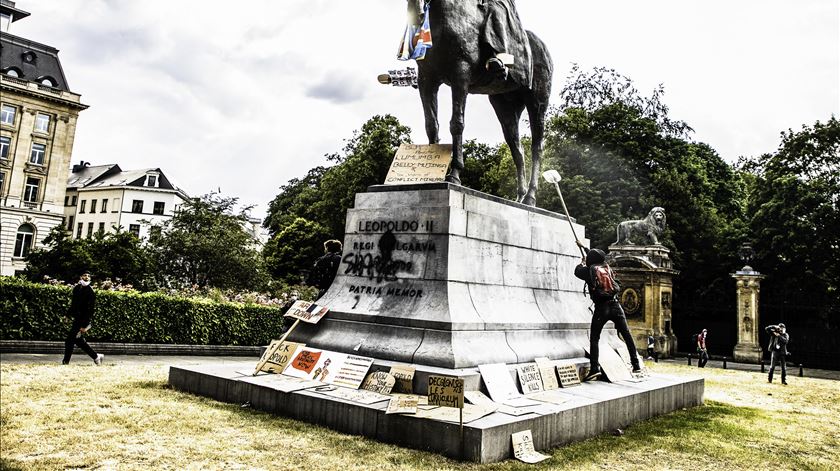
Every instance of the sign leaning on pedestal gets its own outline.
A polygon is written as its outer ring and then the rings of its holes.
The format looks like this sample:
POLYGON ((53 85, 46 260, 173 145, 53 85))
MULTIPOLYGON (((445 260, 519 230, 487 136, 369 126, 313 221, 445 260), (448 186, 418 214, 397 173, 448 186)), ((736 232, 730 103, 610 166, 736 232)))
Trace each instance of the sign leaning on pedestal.
POLYGON ((444 181, 451 158, 452 144, 415 145, 403 143, 399 147, 385 180, 386 185, 440 182, 444 181))

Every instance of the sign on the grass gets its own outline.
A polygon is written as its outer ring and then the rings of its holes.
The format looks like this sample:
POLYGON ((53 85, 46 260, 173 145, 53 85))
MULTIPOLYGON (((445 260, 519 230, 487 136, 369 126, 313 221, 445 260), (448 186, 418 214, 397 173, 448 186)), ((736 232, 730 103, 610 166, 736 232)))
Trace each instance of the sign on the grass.
POLYGON ((506 365, 501 363, 497 364, 479 365, 481 376, 491 398, 496 402, 503 402, 512 397, 521 396, 506 365))
POLYGON ((395 383, 395 378, 390 373, 383 371, 375 371, 367 375, 361 386, 361 389, 377 392, 378 393, 387 395, 391 393, 395 383))
POLYGON ((576 364, 568 363, 564 364, 557 364, 556 367, 560 382, 563 388, 574 386, 580 384, 580 378, 576 364))
POLYGON ((313 324, 318 323, 328 311, 328 308, 308 301, 296 301, 284 316, 301 320, 301 321, 313 324))
POLYGON ((388 185, 395 184, 408 184, 444 181, 448 167, 452 157, 452 144, 417 145, 402 143, 395 155, 384 183, 388 185))
POLYGON ((298 349, 305 346, 306 344, 290 342, 284 342, 280 345, 280 340, 273 340, 261 357, 261 361, 266 360, 261 369, 261 371, 278 374, 283 372, 296 353, 298 349), (269 358, 268 354, 274 350, 274 352, 269 358))
POLYGON ((408 366, 396 365, 392 366, 389 373, 395 378, 395 382, 393 390, 395 392, 400 392, 409 394, 413 393, 413 379, 415 372, 415 366, 408 366))
POLYGON ((430 375, 428 385, 428 401, 429 405, 436 405, 457 408, 464 408, 464 379, 459 377, 441 376, 430 375))
POLYGON ((554 390, 559 388, 557 377, 554 366, 554 362, 545 357, 535 358, 535 361, 539 370, 543 385, 543 388, 547 391, 554 390))
POLYGON ((540 453, 535 450, 532 437, 531 430, 526 430, 511 435, 514 452, 514 456, 521 461, 532 464, 540 462, 550 457, 540 453))
POLYGON ((541 376, 538 367, 536 363, 528 363, 517 366, 517 371, 523 394, 528 394, 543 391, 543 386, 541 376))

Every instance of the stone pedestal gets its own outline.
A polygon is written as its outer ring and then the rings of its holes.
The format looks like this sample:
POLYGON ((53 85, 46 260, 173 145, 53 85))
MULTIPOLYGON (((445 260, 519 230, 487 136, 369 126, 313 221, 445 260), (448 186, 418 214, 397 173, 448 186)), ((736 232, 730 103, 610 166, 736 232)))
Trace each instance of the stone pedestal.
POLYGON ((613 269, 622 289, 619 298, 624 309, 632 335, 640 352, 647 352, 648 335, 653 335, 656 340, 655 350, 661 357, 671 357, 677 351, 677 339, 673 331, 672 314, 672 279, 680 272, 673 269, 668 249, 660 245, 641 246, 637 245, 611 245, 607 257, 607 261, 613 269))
MULTIPOLYGON (((447 183, 417 185, 374 186, 356 196, 354 208, 348 210, 342 263, 332 286, 318 303, 330 307, 330 313, 317 325, 300 325, 290 339, 313 347, 395 361, 448 368, 463 368, 492 363, 522 363, 543 356, 555 359, 584 357, 590 321, 589 300, 582 292, 582 282, 572 274, 581 257, 565 216, 520 204, 447 183)), ((604 332, 610 344, 621 345, 613 328, 604 332)), ((576 224, 576 233, 582 237, 585 229, 576 224)))
POLYGON ((758 363, 762 360, 763 351, 758 341, 759 315, 758 307, 759 303, 760 281, 765 277, 750 267, 746 266, 730 276, 736 279, 737 299, 737 315, 738 341, 733 352, 733 356, 736 361, 751 363, 758 363))

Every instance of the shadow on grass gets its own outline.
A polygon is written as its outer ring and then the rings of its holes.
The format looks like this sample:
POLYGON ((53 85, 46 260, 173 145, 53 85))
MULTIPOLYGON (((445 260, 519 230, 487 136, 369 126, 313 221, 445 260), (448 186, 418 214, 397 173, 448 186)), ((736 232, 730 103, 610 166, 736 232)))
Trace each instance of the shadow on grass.
POLYGON ((23 471, 24 469, 17 464, 17 461, 11 460, 4 458, 0 458, 0 471, 23 471))
POLYGON ((173 388, 168 382, 164 381, 136 381, 127 383, 128 386, 140 389, 157 390, 173 390, 173 388))

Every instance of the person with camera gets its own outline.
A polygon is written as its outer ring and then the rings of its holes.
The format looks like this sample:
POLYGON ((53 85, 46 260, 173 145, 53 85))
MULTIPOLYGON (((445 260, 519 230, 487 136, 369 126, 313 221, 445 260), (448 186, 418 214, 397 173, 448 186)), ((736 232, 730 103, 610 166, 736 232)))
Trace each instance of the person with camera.
POLYGON ((784 324, 768 325, 765 330, 770 336, 770 341, 768 348, 771 355, 771 361, 768 378, 768 382, 772 383, 774 371, 776 364, 780 362, 781 370, 781 383, 787 386, 786 377, 786 367, 787 345, 789 339, 789 335, 784 324))

